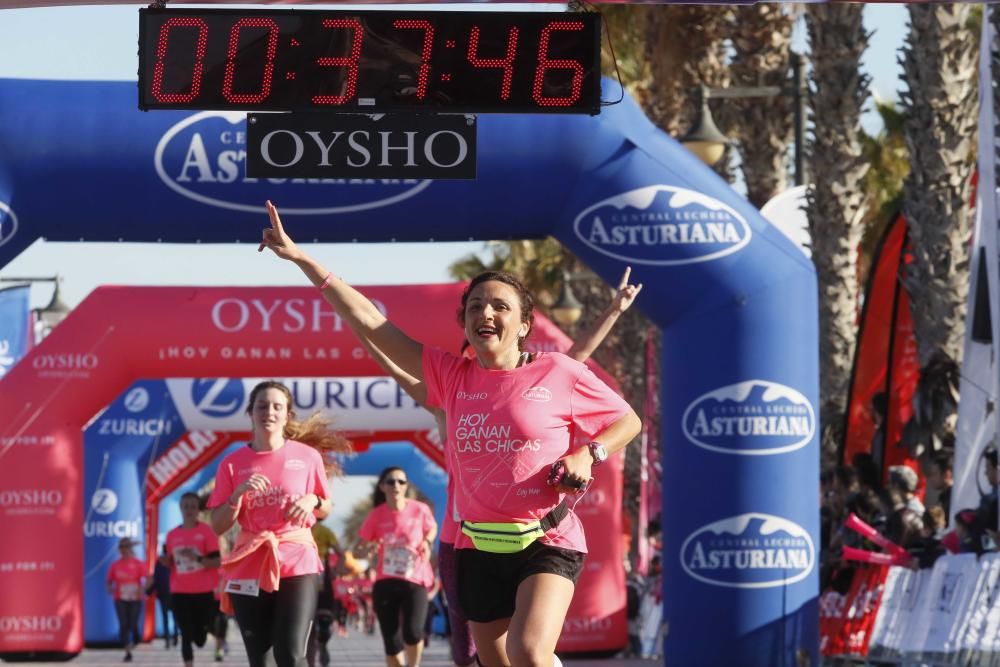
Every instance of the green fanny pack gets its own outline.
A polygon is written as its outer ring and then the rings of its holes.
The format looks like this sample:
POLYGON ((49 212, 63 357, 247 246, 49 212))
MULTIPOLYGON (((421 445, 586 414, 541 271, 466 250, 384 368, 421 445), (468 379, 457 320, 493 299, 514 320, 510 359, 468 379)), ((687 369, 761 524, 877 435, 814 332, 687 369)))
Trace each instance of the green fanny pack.
POLYGON ((470 522, 461 520, 461 532, 471 539, 476 550, 492 553, 506 554, 521 552, 561 522, 569 512, 564 500, 541 519, 527 523, 470 522))

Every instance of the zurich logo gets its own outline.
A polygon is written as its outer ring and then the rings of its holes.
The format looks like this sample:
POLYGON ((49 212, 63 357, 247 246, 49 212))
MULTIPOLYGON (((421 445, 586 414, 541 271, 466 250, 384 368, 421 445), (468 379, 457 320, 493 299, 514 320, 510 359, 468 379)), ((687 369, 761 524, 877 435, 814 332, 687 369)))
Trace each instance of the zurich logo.
POLYGON ((716 452, 744 455, 765 455, 787 453, 806 446, 814 437, 816 430, 816 420, 812 405, 802 393, 785 385, 763 380, 749 380, 716 389, 697 398, 686 409, 682 417, 682 428, 687 439, 697 446, 716 452))
POLYGON ((116 494, 111 488, 98 488, 92 497, 91 506, 94 512, 101 515, 108 515, 115 511, 118 505, 118 499, 116 494))
POLYGON ((574 232, 581 241, 598 252, 622 260, 641 264, 665 266, 689 264, 717 259, 736 252, 748 244, 752 235, 749 223, 732 208, 699 192, 667 185, 655 185, 637 189, 602 200, 581 212, 574 221, 574 232))
POLYGON ((203 414, 210 417, 221 418, 227 417, 236 413, 243 407, 244 397, 243 381, 236 379, 200 379, 193 382, 191 388, 191 398, 196 408, 203 414))
POLYGON ((123 400, 124 407, 131 413, 136 413, 141 412, 148 407, 150 399, 149 392, 143 387, 136 387, 127 392, 123 400))
POLYGON ((18 218, 12 209, 4 202, 0 200, 0 246, 6 244, 14 235, 18 228, 18 218))
POLYGON ((282 214, 325 215, 349 213, 391 205, 413 197, 431 185, 431 180, 391 179, 254 179, 246 176, 246 112, 203 111, 189 116, 168 129, 157 144, 154 159, 156 172, 165 185, 186 198, 214 207, 260 214, 264 213, 263 200, 281 195, 281 201, 296 201, 296 207, 282 206, 282 214))
POLYGON ((685 539, 680 550, 681 565, 686 573, 694 579, 714 586, 751 589, 775 587, 794 583, 805 579, 815 566, 815 550, 813 540, 805 529, 790 520, 762 513, 746 513, 711 523, 696 530, 685 539))

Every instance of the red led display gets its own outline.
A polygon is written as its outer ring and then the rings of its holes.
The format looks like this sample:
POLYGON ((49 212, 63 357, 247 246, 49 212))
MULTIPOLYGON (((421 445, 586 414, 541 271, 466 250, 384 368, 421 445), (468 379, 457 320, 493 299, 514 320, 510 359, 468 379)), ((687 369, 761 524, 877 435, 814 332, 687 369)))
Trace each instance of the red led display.
POLYGON ((358 19, 327 19, 322 22, 323 28, 347 30, 351 31, 349 51, 350 55, 345 57, 321 57, 316 59, 317 64, 324 67, 345 67, 346 77, 341 79, 342 83, 337 95, 317 95, 312 98, 313 103, 317 105, 341 105, 354 97, 357 86, 361 49, 363 38, 363 27, 358 19))
POLYGON ((438 12, 185 9, 140 9, 139 84, 140 109, 241 109, 249 111, 302 111, 306 110, 381 111, 412 110, 468 112, 598 113, 600 109, 600 17, 589 13, 438 12))
POLYGON ((478 53, 480 37, 480 26, 473 26, 469 37, 468 60, 474 67, 489 68, 499 68, 503 70, 503 76, 500 93, 500 100, 509 100, 512 84, 514 64, 517 49, 518 29, 514 26, 509 31, 505 56, 501 58, 479 58, 478 53))

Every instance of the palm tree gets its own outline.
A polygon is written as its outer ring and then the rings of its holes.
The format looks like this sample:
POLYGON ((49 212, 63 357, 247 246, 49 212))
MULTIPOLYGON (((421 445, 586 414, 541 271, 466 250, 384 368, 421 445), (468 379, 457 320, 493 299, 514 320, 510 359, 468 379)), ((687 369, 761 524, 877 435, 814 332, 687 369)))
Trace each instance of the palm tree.
POLYGON ((821 446, 825 456, 834 456, 843 435, 844 418, 856 340, 858 304, 857 251, 863 230, 862 223, 865 213, 864 179, 868 169, 862 153, 861 113, 868 96, 869 77, 861 72, 861 58, 868 45, 869 34, 862 25, 863 4, 837 3, 810 6, 806 14, 812 64, 812 92, 809 99, 813 126, 811 147, 808 154, 809 172, 823 176, 809 187, 807 210, 819 291, 820 349, 820 410, 823 429, 821 446))
POLYGON ((902 280, 910 296, 921 376, 914 399, 914 415, 904 432, 904 442, 916 456, 941 448, 953 430, 957 418, 958 370, 963 350, 965 309, 969 277, 969 243, 973 213, 970 207, 972 170, 977 131, 977 66, 978 36, 970 21, 975 18, 971 5, 958 3, 909 5, 910 28, 901 59, 908 90, 902 94, 905 134, 912 170, 904 185, 903 211, 909 226, 913 260, 902 280))
MULTIPOLYGON (((747 199, 758 208, 787 187, 787 154, 792 135, 792 111, 790 97, 780 95, 768 98, 731 99, 719 117, 723 127, 738 140, 743 174, 747 189, 747 199)), ((729 68, 733 85, 742 86, 784 86, 788 84, 789 61, 792 27, 797 15, 793 5, 760 3, 735 9, 730 33, 734 53, 729 68)))
POLYGON ((865 283, 873 252, 887 225, 899 215, 901 209, 903 184, 910 171, 909 157, 903 132, 903 116, 893 103, 876 100, 875 107, 882 121, 883 129, 875 136, 862 132, 862 158, 870 165, 865 177, 865 214, 862 221, 864 229, 860 253, 859 282, 865 283))
POLYGON ((543 308, 554 302, 558 294, 557 289, 565 259, 566 251, 558 241, 550 237, 542 240, 492 241, 485 245, 491 256, 484 261, 479 255, 472 254, 458 260, 449 267, 450 276, 458 280, 467 280, 485 270, 504 271, 517 275, 532 292, 543 308))
POLYGON ((654 123, 669 134, 676 136, 683 133, 690 125, 695 109, 690 102, 692 91, 701 85, 716 87, 728 85, 729 81, 724 37, 731 11, 725 6, 691 5, 658 5, 647 8, 636 16, 642 20, 645 33, 645 48, 644 59, 648 63, 649 75, 638 82, 636 90, 638 98, 647 114, 654 123))

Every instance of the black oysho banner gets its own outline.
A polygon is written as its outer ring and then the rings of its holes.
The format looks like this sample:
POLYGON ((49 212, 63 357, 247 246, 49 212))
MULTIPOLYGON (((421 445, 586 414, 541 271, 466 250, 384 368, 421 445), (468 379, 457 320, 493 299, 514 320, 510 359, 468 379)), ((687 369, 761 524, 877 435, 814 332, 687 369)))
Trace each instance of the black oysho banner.
POLYGON ((476 175, 476 117, 464 114, 293 114, 251 113, 247 121, 247 176, 254 178, 385 178, 431 179, 474 179, 476 175))

